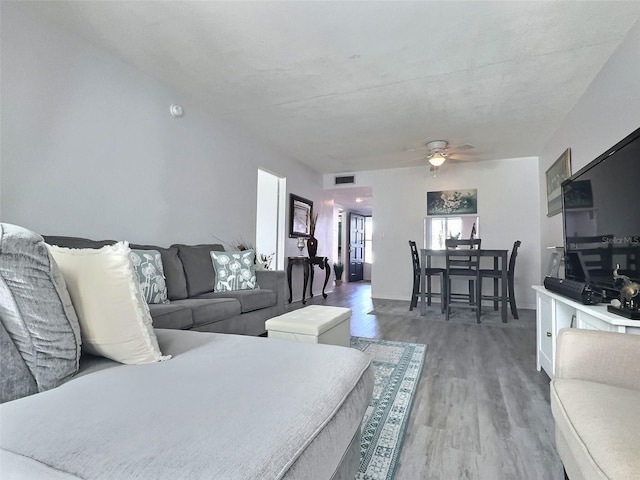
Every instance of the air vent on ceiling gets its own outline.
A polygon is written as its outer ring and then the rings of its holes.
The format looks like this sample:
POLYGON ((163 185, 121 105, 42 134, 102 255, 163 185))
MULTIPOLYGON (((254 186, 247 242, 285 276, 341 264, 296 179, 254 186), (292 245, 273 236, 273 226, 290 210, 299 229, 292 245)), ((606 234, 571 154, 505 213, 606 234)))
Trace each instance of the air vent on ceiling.
POLYGON ((355 184, 355 178, 354 174, 349 176, 336 176, 335 179, 335 185, 350 184, 355 184))

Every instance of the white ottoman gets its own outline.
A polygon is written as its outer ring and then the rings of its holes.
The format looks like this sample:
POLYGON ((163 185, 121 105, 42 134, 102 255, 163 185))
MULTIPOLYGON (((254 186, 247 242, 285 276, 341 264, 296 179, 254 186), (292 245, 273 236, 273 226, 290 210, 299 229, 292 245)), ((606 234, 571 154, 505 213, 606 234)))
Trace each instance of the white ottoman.
POLYGON ((300 342, 329 344, 350 347, 350 325, 351 309, 347 308, 329 306, 311 305, 267 320, 265 324, 269 338, 277 338, 300 342))

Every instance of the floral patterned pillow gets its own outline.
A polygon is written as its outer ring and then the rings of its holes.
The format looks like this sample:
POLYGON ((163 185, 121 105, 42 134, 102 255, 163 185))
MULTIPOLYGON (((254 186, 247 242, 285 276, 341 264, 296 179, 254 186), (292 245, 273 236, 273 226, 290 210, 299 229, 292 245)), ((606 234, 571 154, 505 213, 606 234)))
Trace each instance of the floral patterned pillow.
POLYGON ((169 303, 167 295, 167 291, 160 252, 156 250, 141 250, 131 249, 131 257, 137 277, 142 289, 143 296, 148 304, 164 304, 169 303))
POLYGON ((256 279, 255 267, 254 263, 255 259, 255 253, 252 249, 242 251, 232 251, 228 252, 220 251, 211 251, 210 253, 216 274, 215 291, 220 292, 253 289, 259 289, 256 279))

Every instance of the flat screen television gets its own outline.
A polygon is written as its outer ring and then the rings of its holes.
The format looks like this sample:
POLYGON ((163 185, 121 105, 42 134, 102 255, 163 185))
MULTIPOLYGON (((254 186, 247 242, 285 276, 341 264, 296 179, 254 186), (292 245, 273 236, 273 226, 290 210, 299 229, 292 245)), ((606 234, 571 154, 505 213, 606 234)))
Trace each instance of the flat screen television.
POLYGON ((627 276, 632 281, 640 282, 640 127, 562 183, 565 262, 565 277, 586 283, 598 292, 603 293, 606 299, 617 298, 617 288, 620 282, 614 279, 613 271, 619 265, 618 274, 627 276))

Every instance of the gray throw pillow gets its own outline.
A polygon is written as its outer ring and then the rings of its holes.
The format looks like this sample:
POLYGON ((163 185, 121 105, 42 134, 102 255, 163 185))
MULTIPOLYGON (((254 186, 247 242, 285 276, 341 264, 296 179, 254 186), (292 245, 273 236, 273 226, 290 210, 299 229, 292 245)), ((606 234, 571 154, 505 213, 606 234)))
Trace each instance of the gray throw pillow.
POLYGON ((221 252, 213 251, 210 252, 215 273, 215 292, 221 292, 254 289, 259 289, 256 278, 255 267, 255 253, 252 249, 242 251, 221 252))
POLYGON ((188 245, 178 244, 173 246, 178 247, 178 255, 183 264, 189 298, 195 297, 201 294, 214 291, 215 283, 215 274, 211 260, 210 251, 224 251, 224 247, 219 244, 210 244, 188 245))
MULTIPOLYGON (((24 228, 0 222, 0 321, 23 360, 39 392, 58 386, 68 380, 78 371, 81 339, 79 323, 62 275, 50 254, 42 237, 24 228)), ((18 371, 7 373, 3 369, 2 382, 18 371)))
POLYGON ((139 250, 135 249, 131 251, 131 257, 138 280, 142 288, 143 297, 148 304, 164 304, 169 303, 167 296, 167 290, 160 251, 154 250, 139 250))

